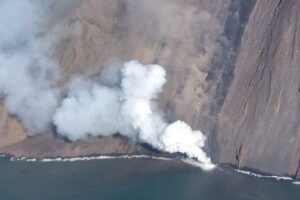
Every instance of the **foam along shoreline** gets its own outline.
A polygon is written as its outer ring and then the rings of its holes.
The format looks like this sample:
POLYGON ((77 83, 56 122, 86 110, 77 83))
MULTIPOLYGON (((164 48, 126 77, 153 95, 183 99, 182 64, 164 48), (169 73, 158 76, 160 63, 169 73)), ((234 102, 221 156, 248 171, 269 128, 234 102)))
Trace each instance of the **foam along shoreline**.
POLYGON ((62 158, 61 157, 55 158, 45 158, 41 159, 33 158, 22 157, 20 158, 12 157, 11 156, 10 161, 17 161, 36 162, 70 162, 83 161, 98 160, 117 159, 142 159, 140 158, 159 160, 173 160, 170 158, 156 156, 138 155, 130 155, 114 156, 110 156, 102 155, 100 156, 94 156, 80 157, 62 158))
MULTIPOLYGON (((81 157, 63 158, 60 157, 56 158, 45 158, 41 159, 33 158, 22 157, 18 158, 14 157, 10 157, 10 161, 16 161, 35 162, 68 162, 85 161, 96 160, 117 159, 145 159, 162 160, 169 161, 174 160, 174 158, 162 157, 158 156, 140 155, 131 155, 111 156, 102 155, 100 156, 81 157)), ((205 171, 210 171, 214 169, 215 169, 216 165, 203 163, 197 161, 189 158, 181 158, 180 160, 185 163, 193 166, 198 167, 205 171)))
POLYGON ((233 168, 231 167, 235 172, 249 176, 254 176, 252 177, 267 179, 271 179, 279 181, 287 181, 291 182, 291 183, 296 185, 300 185, 300 181, 298 181, 292 178, 293 177, 283 176, 268 175, 264 175, 256 173, 249 171, 238 169, 233 168))
MULTIPOLYGON (((86 161, 97 160, 118 159, 146 159, 161 160, 170 161, 174 160, 174 158, 170 158, 157 156, 139 155, 132 155, 110 156, 102 155, 100 156, 95 156, 64 158, 59 157, 57 158, 45 158, 41 159, 33 158, 22 157, 18 158, 12 156, 10 157, 10 161, 15 161, 36 162, 67 162, 86 161)), ((273 179, 279 181, 289 181, 296 185, 300 185, 300 181, 297 181, 290 177, 285 176, 265 175, 260 174, 249 171, 238 169, 230 168, 233 169, 235 172, 249 176, 252 176, 258 178, 269 179, 273 179)), ((180 160, 185 163, 192 166, 198 167, 205 171, 210 171, 216 168, 217 166, 218 165, 210 164, 205 164, 189 158, 181 158, 180 160)), ((9 155, 1 154, 0 157, 11 156, 9 155)))
POLYGON ((191 165, 196 167, 200 167, 202 170, 206 171, 210 171, 216 168, 216 165, 211 163, 205 163, 199 162, 193 159, 189 158, 183 158, 180 160, 189 165, 191 165))
POLYGON ((236 172, 250 176, 252 176, 257 178, 272 179, 279 181, 291 181, 293 184, 300 185, 300 181, 295 181, 293 178, 285 176, 281 176, 269 175, 265 175, 259 174, 244 170, 236 169, 233 170, 236 171, 236 172))

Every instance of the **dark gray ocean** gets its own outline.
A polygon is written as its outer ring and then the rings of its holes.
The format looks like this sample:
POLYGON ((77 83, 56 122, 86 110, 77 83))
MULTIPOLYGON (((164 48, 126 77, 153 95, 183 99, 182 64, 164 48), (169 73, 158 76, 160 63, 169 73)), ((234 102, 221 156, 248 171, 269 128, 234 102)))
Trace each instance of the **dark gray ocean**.
POLYGON ((296 185, 289 181, 279 181, 271 179, 258 178, 246 175, 240 174, 228 169, 219 169, 209 172, 204 172, 199 168, 188 165, 178 160, 171 161, 144 159, 117 159, 65 162, 39 162, 9 161, 9 157, 2 157, 0 160, 0 200, 151 200, 264 200, 300 200, 300 185, 296 185))

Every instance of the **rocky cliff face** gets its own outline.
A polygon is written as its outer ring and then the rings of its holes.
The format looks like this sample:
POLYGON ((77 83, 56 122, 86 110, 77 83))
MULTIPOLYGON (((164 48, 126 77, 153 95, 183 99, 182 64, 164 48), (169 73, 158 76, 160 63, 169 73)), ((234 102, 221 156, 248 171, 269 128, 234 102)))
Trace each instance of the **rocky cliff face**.
MULTIPOLYGON (((207 150, 216 162, 232 164, 241 168, 248 168, 267 173, 295 176, 298 172, 300 140, 298 128, 299 91, 298 70, 299 54, 298 11, 300 4, 297 0, 268 0, 264 1, 246 0, 202 0, 143 0, 79 0, 74 3, 70 0, 63 3, 58 1, 52 5, 54 10, 64 10, 57 13, 48 31, 56 30, 55 34, 62 39, 56 49, 54 57, 59 62, 63 72, 61 87, 75 74, 83 74, 87 76, 98 74, 109 65, 135 59, 145 64, 156 63, 164 66, 167 72, 167 83, 159 100, 160 107, 166 113, 168 120, 181 119, 189 123, 193 128, 202 130, 208 137, 207 150)), ((0 105, 0 150, 20 156, 67 156, 96 154, 130 153, 146 152, 141 148, 129 143, 125 138, 101 138, 73 143, 69 143, 48 133, 28 138, 22 124, 15 118, 7 114, 3 105, 0 105)))
POLYGON ((299 94, 299 41, 300 37, 299 30, 299 14, 300 2, 292 0, 276 1, 258 1, 255 6, 252 12, 244 34, 240 50, 235 69, 233 82, 221 111, 219 119, 218 137, 219 151, 219 162, 230 163, 243 168, 255 169, 263 172, 284 175, 296 176, 299 166, 300 151, 299 112, 300 107, 299 94))

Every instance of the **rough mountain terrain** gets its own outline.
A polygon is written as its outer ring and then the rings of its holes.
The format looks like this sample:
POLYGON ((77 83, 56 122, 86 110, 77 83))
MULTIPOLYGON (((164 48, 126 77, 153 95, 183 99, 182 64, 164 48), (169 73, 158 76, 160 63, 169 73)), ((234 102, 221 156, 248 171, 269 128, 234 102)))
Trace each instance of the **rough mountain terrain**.
POLYGON ((235 69, 233 82, 221 111, 219 120, 218 139, 220 153, 219 158, 220 162, 231 163, 241 167, 256 169, 268 173, 281 174, 295 176, 299 170, 300 148, 299 115, 300 104, 299 97, 299 77, 300 73, 299 62, 299 14, 300 2, 295 0, 282 0, 275 1, 257 1, 251 15, 245 31, 235 69))
MULTIPOLYGON (((300 151, 299 118, 297 114, 300 108, 299 99, 299 30, 298 11, 300 7, 300 2, 296 0, 267 0, 263 1, 247 0, 175 0, 79 0, 75 3, 63 4, 58 1, 52 5, 54 10, 65 5, 64 12, 59 13, 48 29, 62 38, 53 56, 58 60, 63 71, 62 87, 75 74, 83 74, 87 76, 98 74, 107 66, 135 59, 145 64, 159 63, 167 70, 167 83, 159 100, 160 108, 166 113, 168 120, 182 119, 187 122, 195 129, 201 129, 208 137, 207 150, 215 162, 230 164, 239 167, 279 175, 300 176, 299 169, 300 151)), ((143 148, 130 143, 126 139, 117 137, 100 138, 70 143, 49 133, 45 133, 32 137, 27 137, 26 131, 16 117, 7 114, 3 105, 0 105, 0 151, 21 156, 43 157, 100 154, 145 153, 143 148)))

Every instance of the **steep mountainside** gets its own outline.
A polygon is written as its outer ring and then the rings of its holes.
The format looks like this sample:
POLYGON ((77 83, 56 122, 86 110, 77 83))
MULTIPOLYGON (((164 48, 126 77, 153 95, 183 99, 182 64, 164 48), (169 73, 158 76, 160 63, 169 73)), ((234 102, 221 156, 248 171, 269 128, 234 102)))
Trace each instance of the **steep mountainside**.
POLYGON ((299 17, 300 1, 292 0, 276 1, 270 0, 268 1, 258 1, 253 10, 246 28, 240 50, 235 70, 233 82, 221 111, 219 120, 218 139, 220 153, 219 158, 220 162, 229 163, 242 167, 259 170, 263 172, 270 173, 295 176, 299 168, 300 151, 299 113, 300 106, 299 79, 300 74, 299 61, 299 42, 300 36, 299 31, 299 17))
MULTIPOLYGON (((263 1, 249 0, 175 0, 87 0, 65 1, 53 0, 52 8, 55 16, 49 23, 48 32, 60 39, 53 56, 59 63, 63 74, 60 83, 62 89, 66 87, 66 82, 76 74, 82 74, 90 78, 100 73, 104 68, 131 60, 138 60, 144 64, 158 63, 167 70, 167 83, 159 100, 159 106, 166 114, 168 120, 182 119, 187 122, 195 129, 201 129, 208 137, 207 150, 215 162, 231 164, 241 168, 246 168, 272 174, 296 176, 299 170, 300 150, 300 142, 298 112, 300 108, 299 99, 299 48, 298 13, 300 2, 296 0, 267 0, 263 1)), ((27 136, 25 129, 16 117, 8 115, 2 103, 0 109, 0 151, 22 156, 44 157, 55 156, 70 156, 98 154, 146 153, 145 149, 130 143, 126 139, 118 137, 99 138, 71 143, 55 136, 55 126, 51 132, 31 137, 27 136)))

